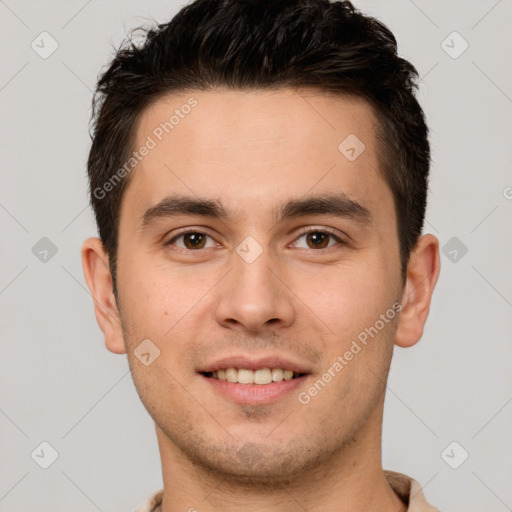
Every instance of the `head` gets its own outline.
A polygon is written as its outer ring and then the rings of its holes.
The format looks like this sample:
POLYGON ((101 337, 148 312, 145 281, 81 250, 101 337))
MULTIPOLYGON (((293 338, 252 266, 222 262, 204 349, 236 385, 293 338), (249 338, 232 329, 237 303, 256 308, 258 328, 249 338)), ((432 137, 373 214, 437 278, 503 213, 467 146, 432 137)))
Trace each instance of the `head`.
POLYGON ((180 11, 169 23, 147 30, 141 43, 124 43, 99 81, 93 106, 93 140, 88 162, 91 199, 101 238, 88 240, 83 247, 84 272, 95 301, 96 314, 110 351, 127 354, 136 387, 161 436, 198 465, 243 478, 268 478, 300 472, 323 461, 359 435, 378 433, 386 380, 394 344, 406 347, 420 340, 439 270, 438 241, 430 235, 421 235, 425 213, 430 156, 425 116, 414 95, 416 69, 398 55, 395 37, 382 23, 358 12, 349 2, 234 0, 197 0, 180 11), (232 353, 244 358, 283 358, 304 371, 293 391, 267 404, 236 403, 213 390, 206 372, 232 353), (136 354, 141 346, 152 364, 143 364, 136 354), (290 418, 268 435, 277 418, 290 418))

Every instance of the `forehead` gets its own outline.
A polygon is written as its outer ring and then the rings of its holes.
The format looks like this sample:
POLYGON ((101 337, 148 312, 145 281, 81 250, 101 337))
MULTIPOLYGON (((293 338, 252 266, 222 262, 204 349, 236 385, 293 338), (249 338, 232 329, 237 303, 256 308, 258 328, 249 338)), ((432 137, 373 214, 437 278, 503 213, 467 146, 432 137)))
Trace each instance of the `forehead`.
POLYGON ((350 197, 366 198, 366 204, 378 206, 378 196, 385 184, 378 170, 379 165, 375 142, 376 118, 370 105, 362 98, 329 94, 314 89, 265 91, 255 90, 241 91, 217 89, 206 91, 194 91, 165 95, 143 112, 136 127, 134 150, 138 151, 145 146, 151 147, 133 170, 125 200, 144 209, 172 193, 226 198, 234 209, 249 215, 266 204, 284 197, 300 197, 312 192, 340 191, 350 197))

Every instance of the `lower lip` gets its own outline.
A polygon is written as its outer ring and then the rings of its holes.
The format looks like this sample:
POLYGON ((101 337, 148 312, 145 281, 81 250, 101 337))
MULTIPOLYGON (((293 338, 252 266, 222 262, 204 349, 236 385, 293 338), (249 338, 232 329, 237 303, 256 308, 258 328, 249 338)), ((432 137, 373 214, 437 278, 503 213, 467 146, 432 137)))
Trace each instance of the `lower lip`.
POLYGON ((271 403, 295 391, 304 384, 304 382, 308 375, 304 375, 290 380, 284 380, 263 385, 255 384, 246 384, 234 383, 217 379, 200 374, 201 377, 218 393, 228 399, 242 405, 257 405, 271 403))

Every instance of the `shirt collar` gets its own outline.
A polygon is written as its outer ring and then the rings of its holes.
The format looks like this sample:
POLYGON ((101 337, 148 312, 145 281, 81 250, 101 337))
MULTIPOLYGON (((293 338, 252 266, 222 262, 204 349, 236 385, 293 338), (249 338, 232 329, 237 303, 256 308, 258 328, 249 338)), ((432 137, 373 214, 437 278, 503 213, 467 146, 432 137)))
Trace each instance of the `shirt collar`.
MULTIPOLYGON (((404 474, 388 470, 384 470, 384 474, 389 484, 393 490, 408 507, 408 512, 441 512, 431 505, 427 502, 421 487, 417 481, 409 477, 404 474)), ((157 506, 161 504, 163 499, 163 489, 160 489, 150 494, 146 499, 134 512, 154 512, 157 506)))

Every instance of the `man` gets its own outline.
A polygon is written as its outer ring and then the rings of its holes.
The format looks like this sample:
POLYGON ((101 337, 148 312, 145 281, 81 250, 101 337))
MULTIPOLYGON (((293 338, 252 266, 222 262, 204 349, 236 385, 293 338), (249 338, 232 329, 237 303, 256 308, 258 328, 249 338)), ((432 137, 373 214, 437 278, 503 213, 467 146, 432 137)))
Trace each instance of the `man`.
POLYGON ((394 345, 410 347, 420 340, 439 272, 438 240, 432 235, 422 235, 430 157, 425 117, 413 94, 416 69, 397 55, 395 38, 383 24, 356 11, 350 3, 321 0, 197 0, 181 10, 170 22, 149 30, 143 43, 123 46, 99 81, 94 106, 94 136, 88 163, 91 197, 101 237, 85 241, 82 252, 85 277, 93 297, 96 316, 109 351, 126 354, 138 394, 155 423, 165 488, 152 494, 138 511, 314 511, 361 512, 432 511, 415 479, 381 468, 381 436, 385 388, 394 345))

